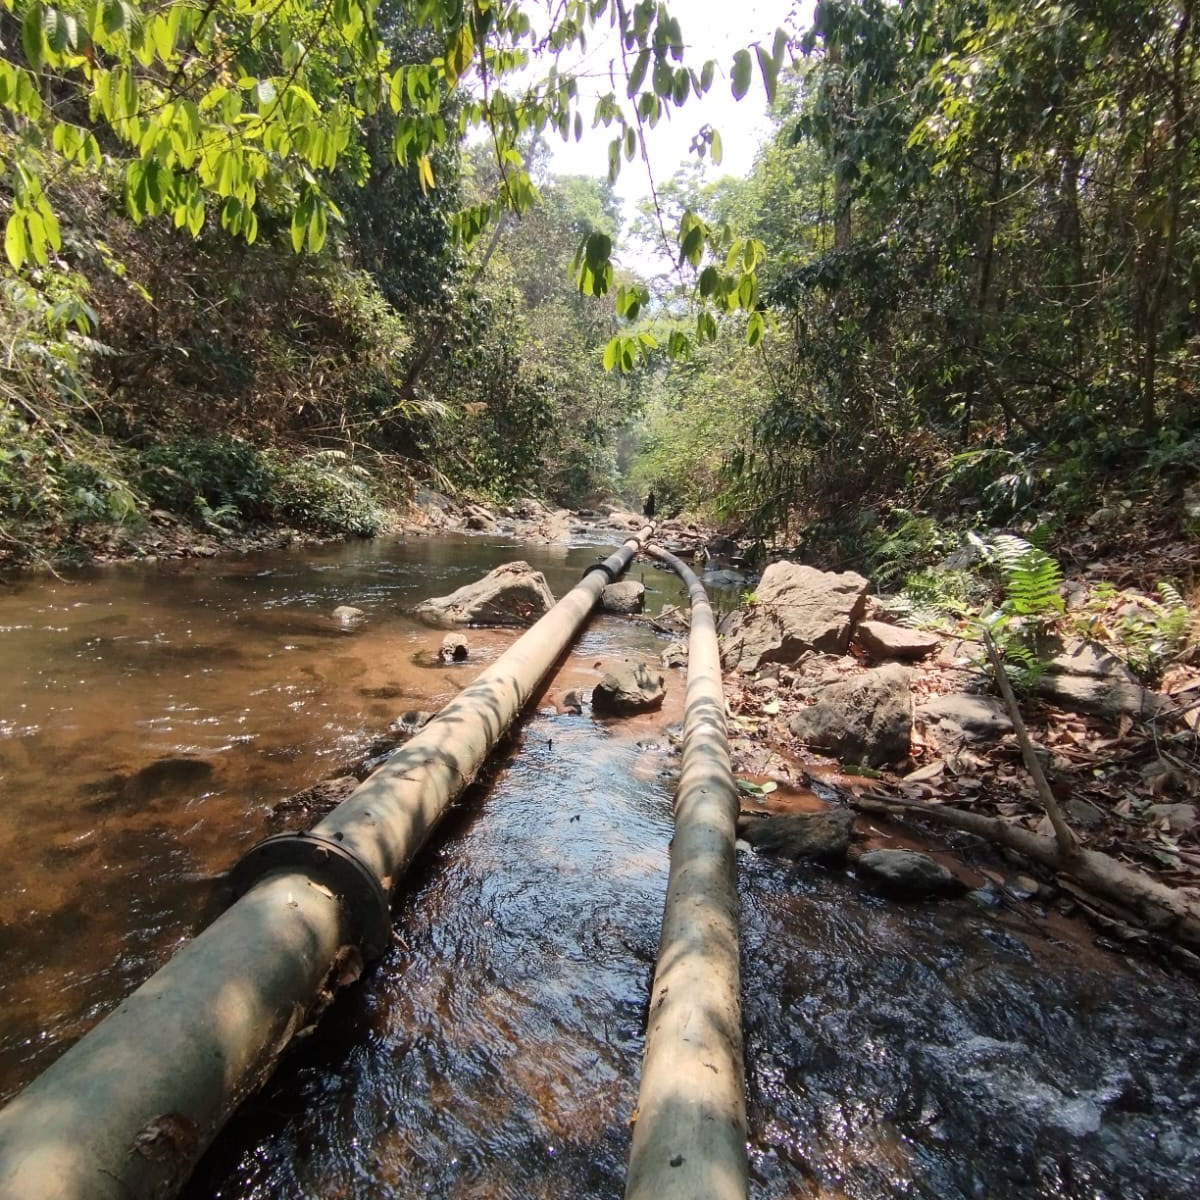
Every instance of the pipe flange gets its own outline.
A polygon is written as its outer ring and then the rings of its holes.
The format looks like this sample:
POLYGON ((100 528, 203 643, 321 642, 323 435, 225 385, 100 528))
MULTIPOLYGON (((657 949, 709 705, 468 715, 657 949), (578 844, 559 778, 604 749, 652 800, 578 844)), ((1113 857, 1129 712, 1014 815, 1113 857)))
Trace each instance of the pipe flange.
POLYGON ((599 571, 605 575, 610 584, 616 582, 617 578, 617 574, 606 562, 603 561, 592 564, 586 568, 581 577, 585 579, 590 573, 599 571))
POLYGON ((353 934, 357 937, 365 962, 381 958, 390 944, 392 924, 389 900, 373 871, 351 850, 335 839, 311 832, 273 834, 254 846, 234 865, 229 877, 235 900, 269 874, 287 870, 301 871, 329 888, 350 914, 353 934))

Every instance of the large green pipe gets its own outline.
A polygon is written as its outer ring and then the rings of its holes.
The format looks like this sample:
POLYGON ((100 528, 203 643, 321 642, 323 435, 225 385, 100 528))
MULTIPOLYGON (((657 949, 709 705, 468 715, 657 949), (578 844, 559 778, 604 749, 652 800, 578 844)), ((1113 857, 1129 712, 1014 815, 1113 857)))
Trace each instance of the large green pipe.
POLYGON ((293 1035, 312 1021, 341 979, 352 976, 363 925, 362 898, 339 893, 349 870, 386 897, 449 803, 460 794, 588 617, 606 583, 622 573, 652 530, 648 526, 585 576, 561 601, 313 831, 329 841, 295 839, 281 848, 304 865, 263 857, 264 875, 218 919, 0 1111, 0 1200, 159 1200, 179 1190, 200 1155, 240 1101, 264 1080, 293 1035))
POLYGON ((739 803, 731 766, 716 628, 712 610, 700 581, 677 557, 652 546, 647 553, 669 565, 686 584, 692 606, 681 774, 674 803, 675 820, 666 902, 649 1011, 641 1081, 625 1191, 626 1200, 744 1200, 748 1193, 747 1130, 741 1028, 735 840, 739 803))

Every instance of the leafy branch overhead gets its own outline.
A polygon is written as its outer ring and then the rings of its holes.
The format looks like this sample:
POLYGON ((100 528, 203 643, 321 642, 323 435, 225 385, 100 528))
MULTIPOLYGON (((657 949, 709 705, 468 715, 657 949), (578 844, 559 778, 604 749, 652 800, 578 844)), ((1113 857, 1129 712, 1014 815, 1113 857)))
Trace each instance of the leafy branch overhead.
MULTIPOLYGON (((637 153, 641 130, 714 85, 718 64, 685 65, 683 30, 664 4, 573 0, 558 7, 548 28, 538 28, 536 6, 504 0, 412 0, 396 13, 371 0, 70 0, 1 0, 0 108, 7 120, 0 138, 0 169, 11 182, 4 248, 13 271, 46 266, 63 245, 53 192, 63 174, 100 168, 118 181, 128 215, 136 222, 163 215, 196 237, 213 220, 229 233, 253 243, 264 221, 287 226, 294 251, 318 251, 343 215, 332 194, 338 173, 362 185, 366 178, 365 126, 388 116, 395 161, 414 172, 422 192, 437 187, 436 155, 477 128, 486 132, 500 173, 496 194, 456 214, 452 229, 463 244, 473 243, 504 209, 526 211, 538 198, 520 148, 529 137, 551 132, 580 139, 585 121, 614 130, 608 158, 612 178, 637 153), (585 112, 576 77, 553 67, 531 84, 528 69, 542 50, 555 62, 565 50, 583 50, 606 26, 616 29, 626 67, 624 86, 600 97, 592 112, 585 112), (388 48, 387 27, 399 19, 428 33, 434 52, 396 64, 388 48)), ((603 295, 611 281, 611 245, 593 241, 582 255, 579 282, 584 291, 603 295)), ((767 96, 773 96, 789 38, 780 30, 770 51, 754 46, 767 96)), ((679 232, 680 260, 696 265, 709 234, 691 214, 679 232)), ((734 95, 747 93, 750 50, 738 50, 731 68, 734 95)), ((698 298, 753 297, 755 288, 740 278, 734 286, 700 288, 698 298)), ((721 158, 720 134, 707 125, 696 138, 697 151, 721 158)))

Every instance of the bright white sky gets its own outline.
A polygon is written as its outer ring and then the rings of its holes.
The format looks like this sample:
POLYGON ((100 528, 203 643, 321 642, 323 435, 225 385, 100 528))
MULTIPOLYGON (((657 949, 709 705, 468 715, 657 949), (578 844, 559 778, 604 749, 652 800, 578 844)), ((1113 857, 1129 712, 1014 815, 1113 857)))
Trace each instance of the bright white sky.
MULTIPOLYGON (((680 24, 686 46, 685 63, 698 70, 704 61, 712 57, 719 67, 712 87, 704 97, 691 96, 681 108, 670 107, 671 115, 652 130, 647 128, 647 148, 657 183, 669 179, 681 163, 695 160, 688 147, 700 127, 710 122, 719 132, 724 146, 721 167, 707 166, 709 178, 746 175, 770 126, 766 113, 766 100, 756 63, 751 89, 740 102, 733 99, 728 78, 734 51, 758 40, 770 48, 776 28, 783 26, 798 34, 810 21, 811 3, 792 0, 673 0, 667 7, 680 24)), ((588 129, 585 122, 598 97, 614 89, 611 69, 619 96, 624 96, 617 38, 607 26, 594 31, 586 54, 560 60, 560 71, 579 74, 585 124, 582 140, 563 143, 555 134, 547 138, 551 153, 551 169, 557 174, 607 175, 607 146, 615 135, 615 127, 588 129)), ((639 157, 624 164, 615 189, 623 201, 626 221, 636 216, 638 200, 649 195, 647 172, 639 157)))

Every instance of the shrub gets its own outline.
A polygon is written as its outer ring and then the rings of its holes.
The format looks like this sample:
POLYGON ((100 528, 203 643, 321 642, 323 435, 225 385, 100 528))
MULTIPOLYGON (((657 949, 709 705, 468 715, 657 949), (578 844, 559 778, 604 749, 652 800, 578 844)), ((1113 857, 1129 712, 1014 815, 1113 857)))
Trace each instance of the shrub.
POLYGON ((276 473, 271 495, 276 515, 300 527, 320 532, 370 537, 378 533, 383 524, 383 512, 370 492, 368 472, 353 463, 344 452, 326 449, 298 458, 285 458, 281 455, 271 455, 270 460, 276 473))
POLYGON ((152 504, 172 512, 185 514, 209 524, 222 524, 227 518, 256 519, 269 515, 274 472, 266 457, 249 443, 237 437, 193 437, 181 438, 152 446, 140 455, 139 485, 152 504))

